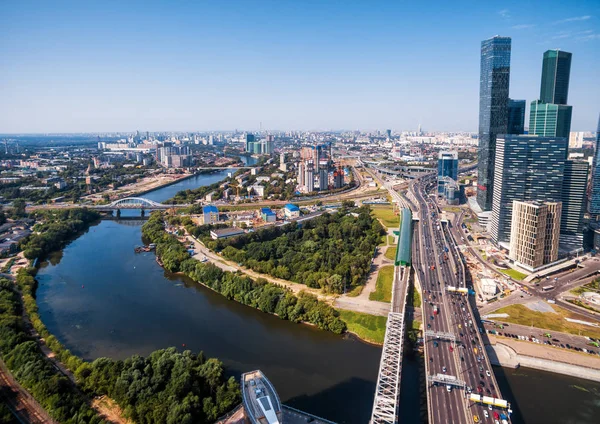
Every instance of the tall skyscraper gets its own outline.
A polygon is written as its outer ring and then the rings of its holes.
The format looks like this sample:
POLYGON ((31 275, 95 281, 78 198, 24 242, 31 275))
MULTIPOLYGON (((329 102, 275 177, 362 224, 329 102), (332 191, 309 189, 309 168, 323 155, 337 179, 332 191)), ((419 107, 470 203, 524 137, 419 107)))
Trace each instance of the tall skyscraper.
POLYGON ((572 106, 566 105, 543 103, 539 101, 532 101, 530 107, 529 134, 533 134, 545 137, 563 137, 569 139, 570 133, 572 110, 572 106))
POLYGON ((524 124, 525 118, 526 100, 517 100, 509 99, 508 110, 508 117, 507 134, 511 134, 516 135, 524 134, 524 124))
POLYGON ((304 161, 300 161, 298 164, 298 175, 297 179, 298 185, 303 186, 305 185, 305 172, 306 166, 304 161))
POLYGON ((568 139, 570 134, 572 107, 567 105, 571 61, 572 53, 555 50, 549 50, 544 53, 543 60, 540 94, 540 99, 531 103, 530 111, 529 134, 533 134, 546 137, 564 137, 568 139))
POLYGON ((492 206, 493 193, 494 167, 496 147, 496 135, 507 133, 508 117, 508 101, 510 72, 511 38, 496 36, 481 43, 480 95, 479 112, 479 140, 478 163, 478 183, 477 202, 484 211, 490 210, 492 206))
POLYGON ((587 161, 577 161, 567 160, 565 163, 562 193, 561 237, 577 235, 583 242, 583 220, 586 204, 586 192, 588 180, 589 165, 587 161))
POLYGON ((558 202, 562 200, 562 191, 565 162, 564 158, 567 150, 567 141, 563 138, 554 138, 525 135, 508 135, 499 137, 497 143, 494 182, 494 194, 490 227, 490 232, 492 239, 496 244, 508 242, 511 234, 510 230, 513 200, 520 201, 537 200, 558 202))
POLYGON ((246 152, 253 153, 254 149, 253 148, 253 144, 255 141, 255 137, 253 134, 247 133, 245 139, 245 148, 246 152))
POLYGON ((323 191, 328 189, 328 172, 326 167, 321 167, 319 170, 319 191, 323 191))
POLYGON ((599 117, 597 130, 596 137, 596 142, 594 148, 595 149, 594 154, 592 168, 592 183, 589 210, 590 214, 595 215, 596 217, 600 216, 600 115, 599 117))
POLYGON ((312 163, 308 163, 306 167, 305 176, 305 185, 307 193, 310 193, 314 191, 314 168, 312 163))
POLYGON ((458 152, 454 151, 440 151, 438 157, 438 193, 440 194, 444 193, 444 186, 445 184, 444 177, 448 177, 457 182, 458 176, 458 152))
POLYGON ((567 105, 572 53, 556 50, 549 50, 544 53, 543 58, 542 74, 540 94, 540 101, 544 103, 567 105))
POLYGON ((529 270, 533 270, 543 265, 556 261, 558 256, 561 209, 561 202, 514 201, 512 211, 510 244, 509 253, 509 258, 529 270))

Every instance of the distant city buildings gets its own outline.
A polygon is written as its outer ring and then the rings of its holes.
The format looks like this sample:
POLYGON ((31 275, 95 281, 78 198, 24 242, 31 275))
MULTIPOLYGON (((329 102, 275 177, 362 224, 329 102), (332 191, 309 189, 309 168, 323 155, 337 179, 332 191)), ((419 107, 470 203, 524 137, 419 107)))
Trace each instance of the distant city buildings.
POLYGON ((496 148, 496 137, 500 134, 506 134, 508 123, 508 108, 510 73, 511 38, 496 36, 481 43, 480 95, 479 112, 479 140, 478 163, 478 182, 477 201, 482 210, 486 211, 492 208, 494 180, 494 167, 496 148))
POLYGON ((594 147, 594 152, 592 168, 592 173, 591 190, 589 210, 595 221, 600 215, 600 117, 599 115, 596 137, 596 141, 594 147))

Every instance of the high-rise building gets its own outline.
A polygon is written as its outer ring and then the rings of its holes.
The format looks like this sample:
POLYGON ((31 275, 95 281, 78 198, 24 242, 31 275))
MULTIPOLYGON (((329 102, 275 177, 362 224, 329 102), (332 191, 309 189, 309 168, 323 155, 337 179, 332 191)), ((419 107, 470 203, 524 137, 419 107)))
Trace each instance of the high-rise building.
POLYGON ((510 228, 513 201, 541 200, 558 202, 562 200, 562 190, 567 142, 565 138, 554 138, 525 135, 506 135, 498 137, 496 147, 496 154, 494 182, 494 194, 490 224, 490 232, 492 240, 497 244, 508 242, 511 234, 510 228))
POLYGON ((298 181, 298 185, 303 186, 305 185, 305 172, 306 166, 304 161, 300 161, 298 164, 298 175, 297 179, 298 181))
POLYGON ((458 151, 440 151, 438 155, 438 193, 440 194, 444 193, 444 183, 445 185, 444 177, 448 177, 457 182, 458 176, 458 151))
POLYGON ((572 106, 567 105, 544 103, 536 100, 532 102, 530 107, 529 134, 533 134, 545 137, 562 137, 569 139, 570 133, 572 110, 572 106))
POLYGON ((567 105, 570 73, 572 54, 568 52, 557 50, 547 50, 543 56, 543 61, 540 94, 540 102, 547 103, 567 105))
POLYGON ((525 118, 526 100, 517 100, 509 99, 508 110, 508 117, 507 134, 511 134, 516 135, 524 134, 524 124, 525 118))
POLYGON ((521 266, 531 271, 544 265, 556 261, 558 257, 561 211, 561 202, 514 201, 512 208, 511 228, 509 258, 521 266))
POLYGON ((549 50, 544 52, 540 93, 540 99, 531 103, 530 112, 529 133, 545 137, 565 137, 568 141, 570 134, 572 107, 567 105, 571 58, 571 53, 555 50, 549 50))
POLYGON ((319 191, 323 191, 328 189, 328 172, 326 167, 321 167, 319 170, 319 191))
POLYGON ((344 172, 343 170, 340 166, 338 169, 334 171, 333 175, 334 183, 334 188, 337 189, 342 188, 344 183, 344 172))
POLYGON ((252 153, 254 150, 253 145, 255 141, 255 137, 253 134, 247 133, 246 136, 245 148, 246 152, 248 152, 252 153))
POLYGON ((582 148, 583 146, 583 141, 585 134, 584 132, 571 132, 569 138, 569 148, 582 148))
POLYGON ((387 139, 390 140, 391 138, 391 129, 387 129, 386 131, 387 139))
POLYGON ((589 165, 587 161, 577 161, 567 160, 565 163, 562 194, 561 236, 567 236, 578 235, 583 241, 583 218, 586 207, 586 193, 588 181, 589 165))
POLYGON ((496 36, 490 39, 482 41, 481 46, 479 121, 478 181, 477 203, 485 211, 491 210, 493 194, 494 166, 496 147, 496 135, 507 133, 508 117, 508 101, 510 73, 511 38, 496 36))
POLYGON ((592 168, 592 176, 591 191, 589 213, 597 217, 600 216, 600 117, 599 115, 598 125, 596 135, 596 142, 594 148, 595 149, 594 154, 592 168))
POLYGON ((305 176, 305 185, 307 193, 310 193, 314 191, 314 168, 312 163, 308 163, 306 167, 305 176))
POLYGON ((274 135, 269 134, 264 141, 264 154, 270 155, 273 154, 274 150, 274 135))

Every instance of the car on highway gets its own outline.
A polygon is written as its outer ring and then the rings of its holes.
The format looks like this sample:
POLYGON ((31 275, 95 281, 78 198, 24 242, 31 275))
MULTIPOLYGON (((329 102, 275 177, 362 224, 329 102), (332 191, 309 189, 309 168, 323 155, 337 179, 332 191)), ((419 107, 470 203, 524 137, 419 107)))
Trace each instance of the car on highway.
POLYGON ((452 390, 452 386, 450 385, 448 385, 446 386, 447 392, 451 392, 452 390))
POLYGON ((488 377, 492 376, 491 375, 489 370, 486 370, 485 372, 487 376, 488 377))
POLYGON ((477 423, 480 421, 478 416, 476 415, 473 416, 473 420, 476 424, 477 423))
POLYGON ((442 368, 443 373, 446 373, 447 371, 446 367, 445 366, 443 367, 442 368))
POLYGON ((484 416, 485 418, 489 418, 489 414, 487 410, 484 410, 484 416))

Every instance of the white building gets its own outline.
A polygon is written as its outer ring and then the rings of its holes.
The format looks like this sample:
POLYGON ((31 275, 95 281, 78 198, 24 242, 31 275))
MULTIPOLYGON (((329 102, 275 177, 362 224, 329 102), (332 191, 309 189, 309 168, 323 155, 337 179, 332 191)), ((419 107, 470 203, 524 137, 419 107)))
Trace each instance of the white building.
POLYGON ((496 295, 497 291, 497 284, 495 280, 493 279, 487 278, 483 278, 481 281, 482 293, 488 296, 492 296, 496 295))

